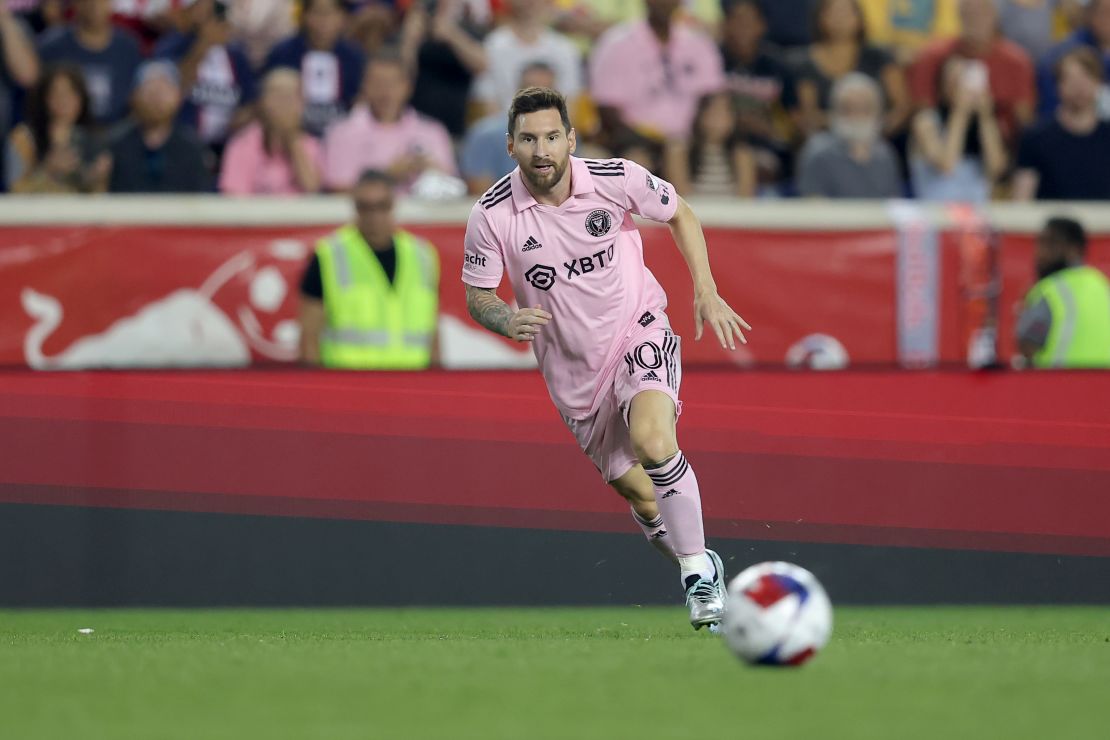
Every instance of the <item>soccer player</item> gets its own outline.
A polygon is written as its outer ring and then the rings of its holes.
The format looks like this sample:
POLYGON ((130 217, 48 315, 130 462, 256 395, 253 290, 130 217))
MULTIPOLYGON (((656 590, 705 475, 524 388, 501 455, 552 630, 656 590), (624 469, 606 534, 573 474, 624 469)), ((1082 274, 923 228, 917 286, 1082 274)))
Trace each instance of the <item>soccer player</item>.
POLYGON ((724 571, 720 557, 706 548, 698 480, 676 441, 676 423, 680 409, 680 340, 668 323, 665 292, 644 264, 642 241, 632 214, 667 223, 694 279, 696 340, 707 322, 723 347, 733 348, 749 327, 718 294, 709 266, 705 239, 697 217, 672 186, 631 161, 573 158, 576 141, 563 96, 551 89, 531 87, 521 91, 513 98, 508 117, 507 151, 519 166, 487 191, 472 210, 467 227, 463 276, 470 315, 488 330, 520 342, 531 342, 551 397, 580 446, 606 480, 631 505, 633 516, 650 543, 678 564, 693 627, 718 624, 724 613, 724 571), (508 306, 495 292, 507 270, 520 310, 508 306))

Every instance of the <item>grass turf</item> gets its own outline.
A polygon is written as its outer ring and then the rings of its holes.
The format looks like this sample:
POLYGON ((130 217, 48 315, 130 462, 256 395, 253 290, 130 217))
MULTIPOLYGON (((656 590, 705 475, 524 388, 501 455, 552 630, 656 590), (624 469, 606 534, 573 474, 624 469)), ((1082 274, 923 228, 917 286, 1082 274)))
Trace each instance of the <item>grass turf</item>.
POLYGON ((679 608, 518 610, 0 611, 0 737, 14 740, 376 738, 582 739, 587 738, 828 738, 902 740, 921 738, 1107 738, 1110 724, 1110 610, 1094 608, 839 608, 833 642, 811 664, 799 669, 756 669, 739 665, 714 637, 688 629, 679 608))

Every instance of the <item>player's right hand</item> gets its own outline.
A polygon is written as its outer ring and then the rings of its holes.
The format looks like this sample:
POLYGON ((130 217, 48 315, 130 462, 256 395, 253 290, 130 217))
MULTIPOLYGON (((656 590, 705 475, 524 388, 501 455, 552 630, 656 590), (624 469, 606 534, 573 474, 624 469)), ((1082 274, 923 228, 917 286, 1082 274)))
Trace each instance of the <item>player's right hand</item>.
POLYGON ((538 305, 532 308, 525 308, 517 310, 510 319, 507 328, 507 334, 510 339, 522 342, 529 342, 534 340, 541 330, 542 326, 547 325, 553 316, 538 305))

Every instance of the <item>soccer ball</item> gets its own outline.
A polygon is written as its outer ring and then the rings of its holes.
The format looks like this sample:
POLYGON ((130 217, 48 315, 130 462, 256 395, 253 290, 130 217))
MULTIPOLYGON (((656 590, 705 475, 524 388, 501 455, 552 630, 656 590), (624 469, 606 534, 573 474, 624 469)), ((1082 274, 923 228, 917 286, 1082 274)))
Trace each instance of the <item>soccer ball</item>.
POLYGON ((728 603, 721 630, 726 643, 733 653, 746 662, 759 665, 786 666, 800 665, 814 656, 828 641, 832 628, 832 612, 831 603, 824 589, 812 573, 796 565, 784 562, 765 562, 751 566, 732 579, 728 586, 728 603))

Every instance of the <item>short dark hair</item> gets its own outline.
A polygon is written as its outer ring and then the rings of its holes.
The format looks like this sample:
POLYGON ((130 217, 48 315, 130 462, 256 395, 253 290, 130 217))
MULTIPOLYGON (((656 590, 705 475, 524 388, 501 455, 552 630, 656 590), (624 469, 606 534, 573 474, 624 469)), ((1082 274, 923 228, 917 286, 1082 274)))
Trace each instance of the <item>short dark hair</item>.
POLYGON ((1064 63, 1072 59, 1093 79, 1101 83, 1105 78, 1105 69, 1101 57, 1091 48, 1084 46, 1072 50, 1063 55, 1056 63, 1053 68, 1056 81, 1058 82, 1062 79, 1064 63))
POLYGON ((1046 222, 1042 232, 1046 238, 1063 245, 1076 248, 1081 254, 1085 254, 1087 247, 1087 235, 1085 229, 1078 220, 1068 217, 1052 217, 1046 222))
POLYGON ((764 9, 760 0, 722 0, 722 15, 727 18, 735 11, 745 6, 751 7, 765 22, 766 19, 764 9))
POLYGON ((571 126, 565 98, 558 92, 550 88, 530 87, 520 90, 514 97, 509 109, 507 131, 510 136, 515 136, 517 118, 521 115, 539 111, 553 109, 559 112, 565 131, 569 134, 571 126))
POLYGON ((393 177, 385 171, 371 168, 361 172, 355 184, 355 188, 367 184, 383 184, 391 190, 395 187, 396 183, 393 177))

